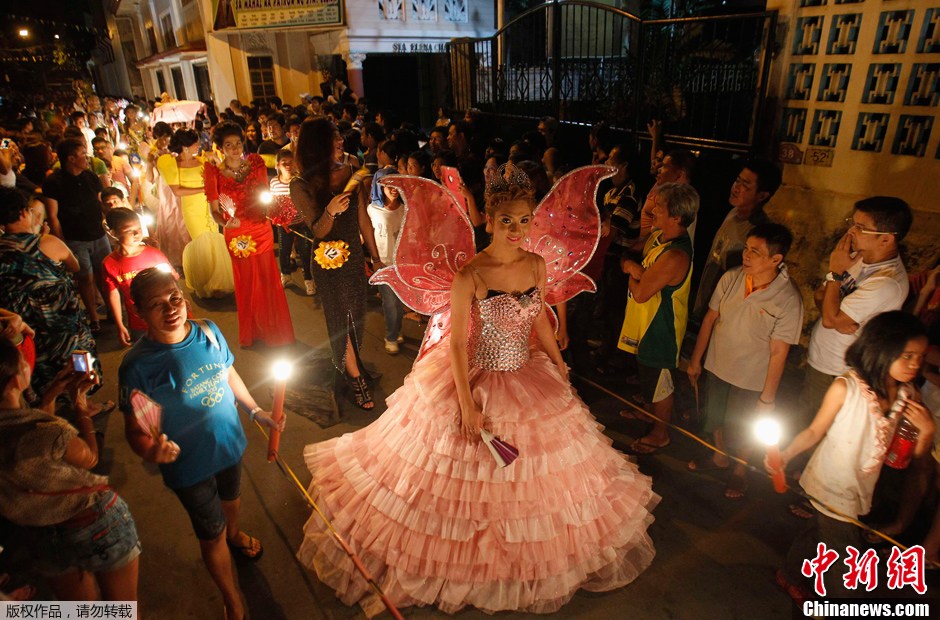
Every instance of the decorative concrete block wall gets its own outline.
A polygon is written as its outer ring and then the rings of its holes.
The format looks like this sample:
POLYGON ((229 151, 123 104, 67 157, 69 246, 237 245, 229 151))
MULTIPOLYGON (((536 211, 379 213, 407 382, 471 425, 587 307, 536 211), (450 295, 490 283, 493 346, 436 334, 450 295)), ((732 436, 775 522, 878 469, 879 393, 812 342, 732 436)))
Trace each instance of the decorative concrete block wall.
MULTIPOLYGON (((784 169, 784 185, 771 204, 771 213, 779 220, 789 224, 800 241, 792 258, 796 276, 806 292, 824 271, 829 253, 842 231, 841 223, 858 199, 879 194, 901 196, 915 209, 915 227, 905 242, 909 271, 931 264, 940 254, 940 126, 940 0, 770 0, 767 8, 779 11, 778 54, 773 63, 769 94, 776 102, 779 115, 776 126, 777 156, 784 169)), ((807 294, 808 309, 815 308, 807 294)))

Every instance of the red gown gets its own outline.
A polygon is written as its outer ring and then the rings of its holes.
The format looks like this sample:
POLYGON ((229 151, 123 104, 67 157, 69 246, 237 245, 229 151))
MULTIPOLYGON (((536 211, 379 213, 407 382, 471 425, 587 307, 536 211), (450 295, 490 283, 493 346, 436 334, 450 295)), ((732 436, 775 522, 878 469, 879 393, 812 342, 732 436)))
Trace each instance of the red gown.
POLYGON ((269 347, 294 343, 295 339, 285 293, 280 284, 280 276, 274 252, 274 241, 271 225, 257 210, 249 208, 257 199, 260 192, 269 188, 265 164, 258 155, 250 154, 246 157, 250 165, 250 173, 241 183, 222 174, 218 167, 209 163, 204 166, 205 192, 209 201, 219 200, 225 210, 226 203, 232 205, 239 225, 235 227, 225 226, 224 231, 225 239, 233 265, 236 302, 238 310, 239 342, 240 346, 249 346, 259 340, 269 347))

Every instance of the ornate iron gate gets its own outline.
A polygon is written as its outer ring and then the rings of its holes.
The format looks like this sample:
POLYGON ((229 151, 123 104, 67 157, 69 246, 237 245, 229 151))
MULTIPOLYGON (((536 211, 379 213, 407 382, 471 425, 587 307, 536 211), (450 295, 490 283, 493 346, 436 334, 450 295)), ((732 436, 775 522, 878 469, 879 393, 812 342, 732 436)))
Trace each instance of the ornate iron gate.
POLYGON ((644 21, 629 13, 605 5, 575 0, 554 0, 524 12, 492 37, 477 39, 456 39, 451 46, 455 107, 474 107, 495 115, 533 118, 549 115, 569 123, 590 124, 603 120, 637 138, 644 132, 647 121, 654 116, 666 120, 669 142, 734 151, 750 151, 754 144, 765 93, 776 12, 644 21))

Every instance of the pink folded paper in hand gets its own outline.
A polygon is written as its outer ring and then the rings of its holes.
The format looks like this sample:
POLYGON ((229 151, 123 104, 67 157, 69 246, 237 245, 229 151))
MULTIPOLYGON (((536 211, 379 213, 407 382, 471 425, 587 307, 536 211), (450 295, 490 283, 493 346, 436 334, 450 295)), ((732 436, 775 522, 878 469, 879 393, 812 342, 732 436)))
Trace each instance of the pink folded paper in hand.
POLYGON ((505 467, 511 464, 519 455, 518 449, 500 439, 485 429, 481 431, 481 437, 492 455, 500 467, 505 467))
POLYGON ((153 438, 159 437, 162 424, 162 407, 154 401, 138 390, 134 389, 131 394, 130 401, 132 408, 139 425, 143 431, 153 438))

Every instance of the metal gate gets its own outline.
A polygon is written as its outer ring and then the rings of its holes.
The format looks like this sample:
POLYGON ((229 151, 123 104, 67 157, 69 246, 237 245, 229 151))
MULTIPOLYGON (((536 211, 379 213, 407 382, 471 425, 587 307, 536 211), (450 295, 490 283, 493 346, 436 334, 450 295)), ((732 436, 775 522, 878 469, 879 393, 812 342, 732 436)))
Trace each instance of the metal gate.
POLYGON ((664 119, 670 143, 738 151, 751 151, 756 139, 765 94, 776 12, 645 21, 625 11, 592 2, 573 0, 553 0, 523 13, 490 38, 452 40, 451 51, 455 107, 463 109, 473 107, 497 116, 535 118, 548 115, 569 123, 592 124, 602 120, 636 138, 643 134, 650 117, 664 119))

